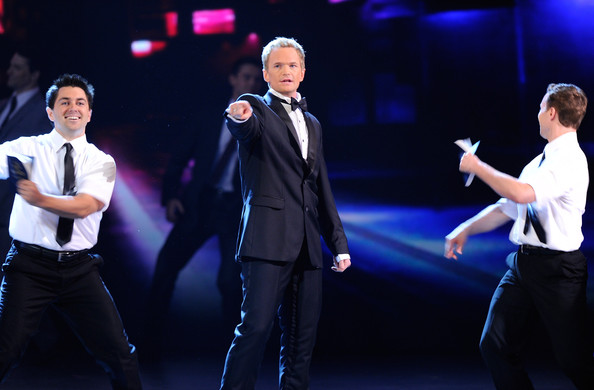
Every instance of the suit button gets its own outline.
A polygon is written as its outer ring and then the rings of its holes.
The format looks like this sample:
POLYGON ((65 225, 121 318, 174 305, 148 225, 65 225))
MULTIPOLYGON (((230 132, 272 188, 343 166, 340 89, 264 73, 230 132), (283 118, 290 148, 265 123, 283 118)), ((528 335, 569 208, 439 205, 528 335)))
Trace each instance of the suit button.
POLYGON ((309 208, 307 205, 305 208, 306 213, 307 212, 309 212, 309 208))

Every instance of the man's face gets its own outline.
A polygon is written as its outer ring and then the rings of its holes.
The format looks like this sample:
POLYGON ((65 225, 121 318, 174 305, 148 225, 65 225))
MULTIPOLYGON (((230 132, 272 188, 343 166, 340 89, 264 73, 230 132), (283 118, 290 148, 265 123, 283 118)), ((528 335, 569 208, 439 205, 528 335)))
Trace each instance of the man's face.
POLYGON ((84 134, 85 128, 88 122, 90 122, 92 111, 89 107, 88 101, 85 93, 80 87, 61 87, 58 91, 55 103, 53 109, 47 108, 49 119, 54 122, 55 129, 66 138, 70 139, 84 134))
POLYGON ((261 69, 253 64, 245 64, 240 67, 238 72, 229 76, 229 81, 233 89, 233 93, 234 97, 238 97, 243 94, 247 93, 251 93, 253 94, 259 92, 262 85, 261 69))
POLYGON ((28 59, 16 53, 15 53, 11 59, 7 73, 7 86, 15 92, 21 92, 36 86, 39 75, 39 72, 31 72, 30 69, 28 59))
POLYGON ((305 69, 301 65, 301 60, 297 50, 292 47, 282 47, 272 50, 267 61, 266 67, 263 71, 264 78, 271 88, 285 96, 290 97, 296 97, 296 93, 300 83, 304 78, 305 69))

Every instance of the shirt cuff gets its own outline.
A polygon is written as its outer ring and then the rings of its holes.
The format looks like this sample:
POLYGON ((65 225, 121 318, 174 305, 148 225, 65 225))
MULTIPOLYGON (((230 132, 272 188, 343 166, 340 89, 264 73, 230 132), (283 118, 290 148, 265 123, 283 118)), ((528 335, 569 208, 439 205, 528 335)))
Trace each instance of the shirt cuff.
POLYGON ((239 120, 228 114, 225 116, 233 121, 233 122, 238 123, 242 123, 246 122, 249 118, 244 120, 239 120))
POLYGON ((348 254, 338 254, 335 258, 336 261, 339 262, 343 260, 349 259, 350 261, 350 255, 348 254))

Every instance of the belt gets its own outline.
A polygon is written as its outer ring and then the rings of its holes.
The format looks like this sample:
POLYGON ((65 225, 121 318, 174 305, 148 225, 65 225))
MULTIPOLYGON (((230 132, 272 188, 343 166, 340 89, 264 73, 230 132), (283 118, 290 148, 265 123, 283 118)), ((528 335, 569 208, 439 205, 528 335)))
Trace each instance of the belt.
POLYGON ((557 255, 561 254, 568 253, 563 251, 549 249, 547 248, 536 246, 524 244, 519 246, 518 252, 527 255, 557 255))
POLYGON ((21 252, 29 256, 36 257, 53 261, 60 262, 67 262, 79 259, 84 257, 88 255, 89 250, 72 251, 58 251, 47 249, 37 245, 30 244, 24 243, 13 239, 13 245, 21 252))

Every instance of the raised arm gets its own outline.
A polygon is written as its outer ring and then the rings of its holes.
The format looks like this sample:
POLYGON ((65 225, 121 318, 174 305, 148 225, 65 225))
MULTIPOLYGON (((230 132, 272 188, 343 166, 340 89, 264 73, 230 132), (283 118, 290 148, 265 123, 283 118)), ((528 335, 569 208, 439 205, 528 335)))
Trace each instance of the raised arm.
POLYGON ((459 168, 460 172, 473 173, 489 186, 500 196, 521 204, 531 203, 536 200, 534 189, 529 184, 520 182, 518 179, 495 169, 482 161, 476 155, 469 153, 465 153, 461 159, 459 168))

